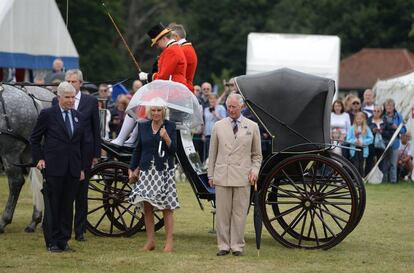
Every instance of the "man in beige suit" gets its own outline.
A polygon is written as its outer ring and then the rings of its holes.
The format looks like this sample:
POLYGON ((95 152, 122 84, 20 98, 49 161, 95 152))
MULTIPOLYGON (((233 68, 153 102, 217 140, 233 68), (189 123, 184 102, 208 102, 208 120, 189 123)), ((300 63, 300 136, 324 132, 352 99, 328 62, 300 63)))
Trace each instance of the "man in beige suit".
POLYGON ((229 116, 215 123, 212 132, 210 143, 208 171, 209 185, 216 188, 217 241, 219 250, 216 256, 223 256, 229 254, 231 249, 233 256, 242 256, 245 243, 244 238, 244 232, 248 207, 250 199, 250 192, 251 186, 256 182, 260 168, 262 159, 260 134, 258 124, 240 115, 243 104, 243 100, 240 94, 230 94, 227 99, 226 103, 229 116))

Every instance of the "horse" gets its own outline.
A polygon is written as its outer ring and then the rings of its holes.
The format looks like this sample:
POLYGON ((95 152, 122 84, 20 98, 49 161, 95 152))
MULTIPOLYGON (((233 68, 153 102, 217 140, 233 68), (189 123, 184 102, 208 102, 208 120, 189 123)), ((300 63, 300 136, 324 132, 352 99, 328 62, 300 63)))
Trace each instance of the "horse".
MULTIPOLYGON (((25 182, 24 175, 27 170, 27 166, 32 165, 30 145, 28 140, 42 108, 50 107, 52 99, 55 95, 49 90, 45 88, 34 86, 28 86, 20 88, 10 84, 0 83, 0 154, 4 169, 8 179, 9 191, 8 199, 3 213, 0 219, 0 233, 4 232, 6 226, 12 222, 14 212, 22 187, 25 182)), ((41 210, 34 206, 31 223, 25 229, 26 232, 33 232, 37 224, 41 222, 42 216, 41 210)))

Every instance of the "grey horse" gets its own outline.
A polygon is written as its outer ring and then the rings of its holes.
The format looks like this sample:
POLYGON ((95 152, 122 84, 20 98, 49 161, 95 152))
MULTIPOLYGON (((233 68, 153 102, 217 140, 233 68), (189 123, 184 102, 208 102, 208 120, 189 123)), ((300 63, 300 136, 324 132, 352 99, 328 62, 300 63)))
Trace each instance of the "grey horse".
MULTIPOLYGON (((27 141, 36 122, 38 114, 42 108, 49 107, 52 99, 55 95, 47 89, 39 87, 32 87, 20 88, 6 84, 0 84, 0 95, 3 99, 0 99, 0 153, 3 165, 8 179, 9 191, 9 195, 5 209, 0 219, 0 233, 4 232, 5 226, 11 223, 20 192, 25 181, 24 176, 25 168, 21 165, 31 164, 31 155, 30 146, 27 141)), ((31 223, 26 228, 26 232, 33 232, 37 224, 41 222, 42 213, 34 207, 31 223)))

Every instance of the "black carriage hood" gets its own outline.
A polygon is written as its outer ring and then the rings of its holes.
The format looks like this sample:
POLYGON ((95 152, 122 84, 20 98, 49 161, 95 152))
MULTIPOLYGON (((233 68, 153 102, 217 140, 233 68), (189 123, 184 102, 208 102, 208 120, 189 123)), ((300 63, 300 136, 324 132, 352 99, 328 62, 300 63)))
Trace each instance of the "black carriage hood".
POLYGON ((272 152, 303 152, 322 148, 321 146, 309 145, 299 145, 306 143, 330 143, 330 119, 331 105, 335 89, 335 82, 329 79, 311 75, 286 68, 282 68, 274 71, 236 77, 235 82, 238 89, 244 98, 247 105, 257 119, 273 137, 272 146, 272 152))

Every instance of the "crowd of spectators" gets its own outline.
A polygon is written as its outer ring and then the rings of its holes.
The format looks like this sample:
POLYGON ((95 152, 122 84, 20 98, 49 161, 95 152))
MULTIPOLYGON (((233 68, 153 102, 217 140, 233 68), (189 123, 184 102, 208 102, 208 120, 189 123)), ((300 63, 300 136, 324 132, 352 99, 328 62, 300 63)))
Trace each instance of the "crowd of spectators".
POLYGON ((362 176, 367 176, 380 158, 379 168, 383 175, 383 182, 397 183, 400 180, 407 180, 411 178, 413 168, 412 159, 413 153, 409 135, 403 125, 399 133, 393 141, 392 137, 401 123, 403 123, 403 119, 400 113, 396 110, 394 99, 388 98, 383 105, 375 104, 374 92, 368 88, 363 95, 363 104, 357 96, 350 94, 346 96, 343 100, 337 100, 333 103, 331 113, 331 139, 333 144, 335 144, 334 152, 342 155, 351 161, 362 176), (385 148, 390 145, 388 149, 385 148))

